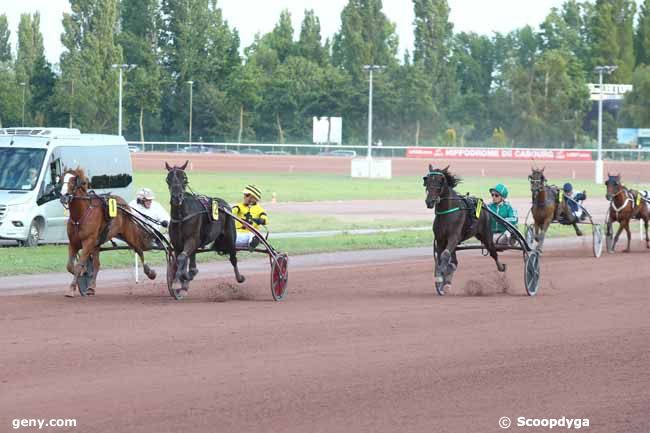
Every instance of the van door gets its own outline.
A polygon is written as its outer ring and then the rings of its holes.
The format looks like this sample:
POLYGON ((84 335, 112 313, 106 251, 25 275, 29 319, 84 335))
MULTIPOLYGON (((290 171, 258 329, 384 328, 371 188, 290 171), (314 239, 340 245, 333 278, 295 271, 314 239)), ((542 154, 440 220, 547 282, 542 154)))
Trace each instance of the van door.
POLYGON ((40 187, 37 203, 46 220, 46 228, 44 238, 46 242, 61 242, 67 240, 66 224, 67 220, 63 207, 60 201, 60 186, 62 170, 60 159, 51 159, 40 187))

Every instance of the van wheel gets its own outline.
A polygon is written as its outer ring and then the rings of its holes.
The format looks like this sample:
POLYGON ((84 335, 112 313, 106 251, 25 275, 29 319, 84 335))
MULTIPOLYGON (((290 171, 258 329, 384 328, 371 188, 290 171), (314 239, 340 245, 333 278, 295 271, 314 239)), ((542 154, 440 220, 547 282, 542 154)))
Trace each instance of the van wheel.
POLYGON ((34 247, 38 246, 38 244, 40 237, 40 227, 39 223, 35 220, 33 220, 30 226, 27 239, 22 241, 22 245, 26 247, 34 247))

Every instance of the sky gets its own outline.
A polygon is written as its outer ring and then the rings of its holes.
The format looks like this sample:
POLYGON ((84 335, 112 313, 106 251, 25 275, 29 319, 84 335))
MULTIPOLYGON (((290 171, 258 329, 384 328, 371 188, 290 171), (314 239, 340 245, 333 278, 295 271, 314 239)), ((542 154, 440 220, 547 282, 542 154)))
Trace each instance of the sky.
MULTIPOLYGON (((239 30, 243 48, 251 43, 256 33, 265 33, 273 29, 282 9, 288 9, 291 14, 297 38, 305 9, 314 9, 321 22, 323 37, 331 37, 340 29, 340 14, 347 0, 218 0, 218 5, 222 8, 224 16, 228 22, 239 30)), ((536 27, 542 22, 552 7, 559 7, 564 0, 449 0, 451 11, 450 19, 454 25, 454 31, 470 31, 482 34, 490 34, 495 31, 506 32, 523 26, 527 24, 536 27)), ((63 48, 60 41, 60 36, 63 30, 61 22, 62 14, 70 10, 68 0, 0 0, 0 14, 7 14, 12 35, 12 49, 16 49, 16 34, 21 13, 40 12, 46 55, 50 63, 57 63, 63 48)), ((400 53, 407 49, 412 52, 413 40, 413 9, 411 0, 383 0, 384 12, 396 24, 400 42, 400 53)))

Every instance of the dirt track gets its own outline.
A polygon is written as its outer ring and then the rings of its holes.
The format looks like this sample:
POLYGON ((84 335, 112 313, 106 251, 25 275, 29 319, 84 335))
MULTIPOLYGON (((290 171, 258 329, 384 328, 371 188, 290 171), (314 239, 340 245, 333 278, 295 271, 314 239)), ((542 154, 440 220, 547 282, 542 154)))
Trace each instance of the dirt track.
MULTIPOLYGON (((288 173, 292 172, 311 173, 350 174, 350 159, 339 157, 244 155, 216 154, 133 153, 132 157, 134 169, 163 169, 166 161, 172 164, 182 164, 189 159, 192 163, 192 170, 228 172, 262 171, 272 173, 288 173)), ((464 176, 511 177, 526 178, 530 173, 531 165, 545 166, 547 176, 552 179, 571 179, 575 173, 575 179, 592 180, 594 175, 594 162, 528 161, 460 160, 440 160, 393 158, 393 176, 412 175, 421 176, 430 162, 439 167, 451 165, 455 172, 464 176)), ((605 161, 605 172, 623 173, 624 181, 629 183, 650 182, 650 164, 641 162, 627 162, 605 161)))
MULTIPOLYGON (((358 255, 353 266, 316 264, 293 268, 289 298, 280 304, 269 301, 267 273, 250 274, 248 283, 232 290, 230 273, 217 281, 202 281, 185 302, 170 301, 160 285, 135 288, 123 285, 103 286, 95 298, 68 300, 58 293, 0 298, 0 431, 9 431, 12 418, 77 418, 78 428, 49 431, 114 432, 439 432, 480 433, 501 431, 496 424, 501 416, 539 418, 590 418, 589 432, 650 432, 650 326, 649 254, 635 241, 633 254, 592 258, 587 247, 561 252, 548 250, 543 259, 543 278, 540 296, 531 299, 523 295, 521 256, 507 254, 507 276, 497 273, 491 260, 469 252, 463 254, 453 296, 436 297, 431 289, 431 262, 424 252, 410 259, 396 259, 388 253, 381 263, 358 255)), ((513 427, 511 431, 549 431, 542 429, 513 427)))

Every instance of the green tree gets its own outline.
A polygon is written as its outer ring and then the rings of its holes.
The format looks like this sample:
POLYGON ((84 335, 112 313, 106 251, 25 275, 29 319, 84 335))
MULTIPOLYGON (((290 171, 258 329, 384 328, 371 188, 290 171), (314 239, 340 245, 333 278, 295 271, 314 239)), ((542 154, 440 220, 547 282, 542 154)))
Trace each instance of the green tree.
POLYGON ((322 43, 320 20, 315 14, 313 10, 306 10, 301 28, 300 37, 298 42, 297 51, 298 55, 322 66, 328 62, 329 55, 322 43))
POLYGON ((8 22, 6 14, 0 14, 0 63, 5 62, 11 61, 12 57, 10 39, 10 31, 8 27, 8 22))
POLYGON ((618 66, 612 77, 613 82, 627 83, 631 78, 635 63, 634 50, 634 18, 637 6, 633 0, 597 0, 592 23, 592 53, 595 65, 614 65, 618 66))
POLYGON ((21 100, 22 94, 20 88, 17 83, 14 71, 9 62, 0 62, 0 127, 15 126, 20 125, 21 115, 21 100))
POLYGON ((357 83, 364 79, 363 65, 374 64, 387 66, 395 64, 398 46, 398 38, 395 32, 395 24, 388 19, 382 10, 382 0, 349 0, 341 14, 341 30, 334 36, 333 49, 333 61, 336 66, 343 67, 353 78, 357 83))
POLYGON ((650 0, 645 0, 641 6, 639 17, 638 25, 635 37, 636 61, 637 65, 643 64, 646 65, 650 65, 650 0))
POLYGON ((64 13, 62 42, 66 50, 61 57, 60 66, 63 79, 57 82, 55 93, 56 106, 63 114, 69 109, 76 120, 75 125, 89 132, 113 132, 117 123, 117 72, 110 65, 122 63, 122 52, 116 41, 116 31, 118 27, 118 0, 107 0, 99 2, 91 0, 71 0, 71 13, 64 13), (74 87, 74 93, 69 92, 74 87))
POLYGON ((121 18, 121 32, 118 39, 123 51, 124 58, 126 63, 136 65, 136 69, 127 75, 130 79, 126 86, 126 96, 128 111, 128 118, 137 118, 140 140, 144 142, 144 130, 145 112, 151 117, 159 114, 163 83, 163 74, 160 65, 158 42, 161 20, 158 0, 141 0, 123 3, 121 18))
POLYGON ((622 119, 626 127, 645 128, 650 125, 650 105, 648 101, 650 97, 650 66, 642 65, 637 68, 633 74, 632 83, 634 87, 633 91, 626 94, 624 101, 623 110, 621 114, 622 119))

